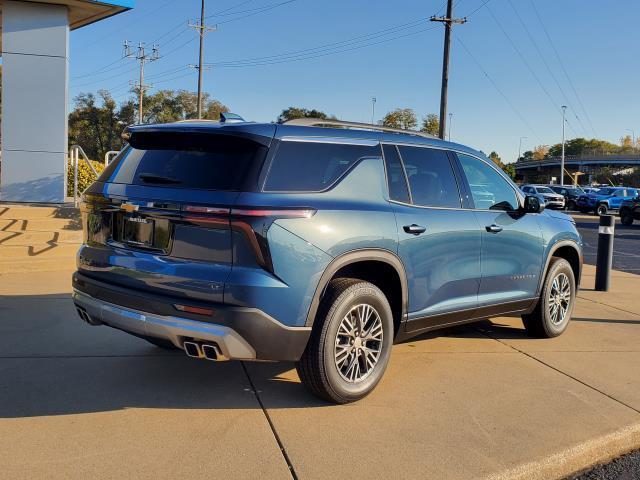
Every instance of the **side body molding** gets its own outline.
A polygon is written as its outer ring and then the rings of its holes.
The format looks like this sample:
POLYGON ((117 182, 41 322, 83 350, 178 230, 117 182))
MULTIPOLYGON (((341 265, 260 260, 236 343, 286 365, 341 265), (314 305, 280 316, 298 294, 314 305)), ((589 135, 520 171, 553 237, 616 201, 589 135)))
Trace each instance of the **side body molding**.
POLYGON ((383 262, 394 268, 400 279, 402 294, 402 309, 401 320, 403 324, 406 319, 408 302, 408 290, 406 272, 403 263, 396 254, 388 250, 382 249, 361 249, 342 254, 334 259, 326 268, 319 281, 311 303, 307 317, 306 326, 312 326, 322 297, 330 281, 337 272, 344 267, 353 264, 366 261, 376 261, 383 262))

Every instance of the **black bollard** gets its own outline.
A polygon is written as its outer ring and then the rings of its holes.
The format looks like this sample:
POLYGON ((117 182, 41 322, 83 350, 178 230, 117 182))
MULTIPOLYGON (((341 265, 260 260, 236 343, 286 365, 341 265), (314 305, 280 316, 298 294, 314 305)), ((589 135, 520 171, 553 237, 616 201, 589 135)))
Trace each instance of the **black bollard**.
POLYGON ((608 291, 610 286, 610 276, 612 265, 614 237, 615 223, 615 217, 612 215, 604 215, 600 216, 596 266, 595 291, 608 291))

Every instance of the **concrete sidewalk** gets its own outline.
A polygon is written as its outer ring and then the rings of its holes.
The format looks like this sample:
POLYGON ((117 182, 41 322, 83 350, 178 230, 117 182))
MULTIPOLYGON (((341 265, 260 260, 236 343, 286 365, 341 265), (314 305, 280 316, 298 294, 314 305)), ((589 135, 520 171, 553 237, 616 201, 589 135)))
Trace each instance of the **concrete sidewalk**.
POLYGON ((0 464, 5 478, 159 478, 215 476, 222 478, 326 478, 339 475, 354 478, 514 478, 559 478, 640 445, 640 276, 614 272, 612 293, 592 292, 593 267, 587 266, 572 325, 560 339, 534 340, 525 337, 520 319, 500 318, 482 324, 447 330, 395 346, 388 372, 376 391, 362 402, 339 407, 317 401, 305 392, 290 364, 214 363, 192 360, 177 352, 166 352, 111 328, 86 326, 77 318, 70 300, 70 271, 0 275, 0 464))

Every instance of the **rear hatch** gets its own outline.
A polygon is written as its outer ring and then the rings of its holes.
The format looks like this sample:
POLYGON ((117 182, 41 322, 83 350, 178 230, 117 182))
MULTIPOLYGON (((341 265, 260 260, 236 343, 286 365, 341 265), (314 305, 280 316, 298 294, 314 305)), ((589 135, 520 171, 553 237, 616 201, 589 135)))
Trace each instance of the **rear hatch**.
POLYGON ((224 285, 233 265, 233 251, 230 212, 240 191, 253 191, 257 185, 257 179, 275 129, 267 125, 238 124, 225 126, 202 124, 171 124, 159 126, 142 126, 129 128, 129 144, 85 193, 82 210, 85 235, 85 243, 78 257, 78 269, 84 275, 114 286, 207 302, 223 302, 224 285))

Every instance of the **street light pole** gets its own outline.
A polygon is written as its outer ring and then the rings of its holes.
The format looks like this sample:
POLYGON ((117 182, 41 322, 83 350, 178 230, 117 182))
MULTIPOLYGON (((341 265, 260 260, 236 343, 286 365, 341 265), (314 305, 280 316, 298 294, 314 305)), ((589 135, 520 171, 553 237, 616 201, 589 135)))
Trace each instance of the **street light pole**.
POLYGON ((563 186, 564 184, 564 180, 565 158, 565 116, 567 107, 564 104, 562 107, 562 145, 561 164, 560 185, 563 186))
POLYGON ((372 97, 372 111, 371 124, 374 125, 375 123, 375 106, 377 99, 376 97, 372 97))
POLYGON ((527 139, 529 138, 525 136, 521 136, 523 137, 520 137, 519 142, 518 155, 517 160, 518 162, 521 157, 521 155, 522 141, 523 139, 527 139))

